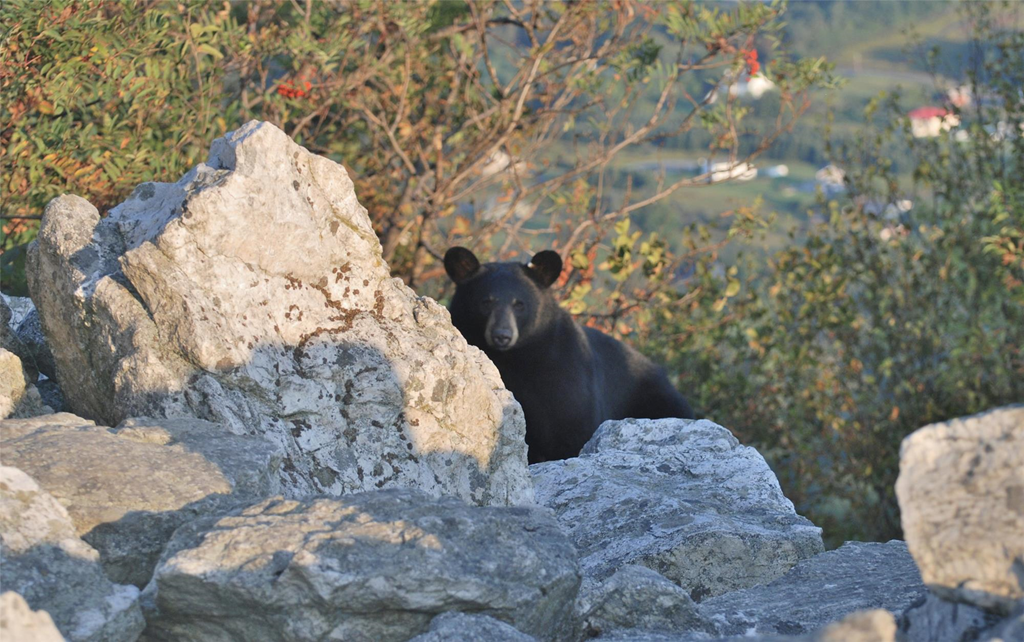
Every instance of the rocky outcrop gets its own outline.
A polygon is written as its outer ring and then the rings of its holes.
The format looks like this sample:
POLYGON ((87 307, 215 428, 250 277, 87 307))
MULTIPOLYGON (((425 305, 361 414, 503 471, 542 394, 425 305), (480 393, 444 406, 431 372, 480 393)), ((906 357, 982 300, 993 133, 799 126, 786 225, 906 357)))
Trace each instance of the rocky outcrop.
POLYGON ((571 611, 580 580, 574 549, 547 512, 532 508, 473 507, 453 498, 433 499, 421 491, 393 490, 297 501, 276 497, 218 519, 201 519, 178 529, 146 592, 149 640, 206 639, 228 640, 287 639, 404 640, 426 631, 434 615, 455 610, 487 615, 508 623, 524 633, 546 639, 560 639, 571 626, 571 611))
POLYGON ((378 240, 343 167, 310 153, 272 125, 254 121, 214 142, 208 159, 174 184, 146 183, 103 219, 91 204, 75 196, 58 197, 47 206, 36 243, 29 251, 29 283, 68 403, 76 413, 113 425, 130 416, 193 416, 225 425, 234 434, 264 434, 286 453, 281 472, 282 486, 292 497, 312 492, 336 494, 388 487, 418 487, 434 495, 451 494, 478 504, 520 504, 531 500, 521 409, 502 384, 495 367, 452 328, 447 312, 432 299, 419 297, 389 275, 378 240))
POLYGON ((16 466, 29 474, 68 510, 78 536, 97 549, 108 576, 116 582, 145 587, 162 550, 177 527, 200 516, 222 513, 241 503, 248 504, 279 491, 276 470, 281 460, 271 444, 259 438, 233 436, 215 425, 197 419, 129 420, 113 431, 66 413, 33 420, 0 422, 0 457, 4 464, 16 466))
POLYGON ((712 634, 716 631, 709 621, 700 614, 696 605, 686 591, 659 574, 645 567, 627 564, 607 580, 581 592, 577 607, 581 615, 582 624, 581 628, 582 638, 595 637, 619 630, 673 633, 698 632, 712 634))
POLYGON ((524 634, 508 624, 487 616, 466 614, 459 612, 448 612, 435 617, 431 622, 428 632, 412 638, 409 642, 536 642, 536 638, 524 634))
POLYGON ((60 633, 49 614, 44 611, 33 611, 21 595, 13 591, 8 591, 0 594, 0 640, 15 642, 19 641, 30 642, 64 642, 64 638, 60 633))
POLYGON ((683 587, 695 600, 770 581, 785 573, 800 560, 822 552, 821 530, 794 512, 793 504, 784 496, 774 474, 757 451, 740 445, 728 430, 707 420, 613 420, 602 425, 578 458, 531 465, 538 502, 553 509, 579 550, 584 574, 603 581, 624 565, 637 564, 653 569, 683 587))
POLYGON ((130 642, 137 639, 144 625, 138 601, 139 593, 137 587, 112 584, 104 574, 96 551, 77 537, 75 529, 65 509, 23 472, 3 465, 0 469, 0 566, 3 570, 3 587, 21 594, 32 609, 47 611, 63 636, 72 641, 109 642, 130 642))
POLYGON ((899 476, 896 486, 903 528, 910 551, 918 565, 925 583, 937 596, 1006 615, 1024 599, 1024 404, 924 427, 907 437, 901 447, 899 476))
POLYGON ((781 578, 764 585, 733 592, 706 600, 699 605, 701 614, 711 620, 720 635, 789 635, 806 634, 857 611, 883 608, 898 617, 927 593, 904 542, 894 540, 885 544, 849 542, 837 549, 803 561, 781 578))
POLYGON ((36 416, 54 412, 51 408, 45 405, 36 387, 27 381, 23 370, 22 363, 18 356, 7 350, 0 348, 0 419, 11 417, 19 418, 36 416))
MULTIPOLYGON (((20 359, 24 375, 26 389, 29 395, 36 396, 36 390, 42 401, 41 404, 30 400, 37 407, 63 408, 63 396, 55 382, 55 362, 43 336, 38 314, 30 299, 25 298, 0 296, 0 348, 13 353, 20 359)), ((14 416, 29 416, 31 412, 19 412, 14 416)))
POLYGON ((984 634, 1000 621, 1001 617, 968 604, 949 602, 929 593, 899 617, 899 628, 902 642, 974 642, 987 639, 984 634))

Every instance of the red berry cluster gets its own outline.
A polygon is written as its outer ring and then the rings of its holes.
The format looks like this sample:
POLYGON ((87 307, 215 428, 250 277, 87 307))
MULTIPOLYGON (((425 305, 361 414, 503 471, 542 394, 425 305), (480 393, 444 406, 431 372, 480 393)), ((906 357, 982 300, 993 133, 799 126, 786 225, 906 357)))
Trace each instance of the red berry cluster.
POLYGON ((277 93, 287 98, 294 98, 306 96, 313 85, 302 77, 299 77, 295 82, 288 80, 281 82, 276 89, 277 93))
POLYGON ((750 49, 748 50, 741 50, 747 67, 748 73, 752 76, 756 75, 760 69, 760 64, 758 60, 758 54, 756 49, 750 49))

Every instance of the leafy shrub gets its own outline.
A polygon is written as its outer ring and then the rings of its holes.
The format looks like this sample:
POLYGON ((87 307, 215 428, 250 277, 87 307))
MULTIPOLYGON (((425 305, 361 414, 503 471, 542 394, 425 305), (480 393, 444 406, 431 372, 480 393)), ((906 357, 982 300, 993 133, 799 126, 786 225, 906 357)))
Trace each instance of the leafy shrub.
POLYGON ((974 105, 948 108, 959 115, 966 135, 916 140, 897 95, 870 105, 865 119, 884 124, 867 129, 859 143, 836 154, 848 173, 846 198, 822 202, 822 221, 803 239, 773 257, 766 266, 746 265, 744 287, 734 268, 717 275, 710 257, 695 263, 696 285, 702 291, 662 324, 649 347, 672 353, 685 389, 695 390, 698 409, 738 432, 741 439, 759 446, 776 470, 789 497, 820 526, 833 546, 847 539, 885 539, 902 536, 894 490, 901 439, 923 425, 1024 400, 1024 188, 1024 162, 1024 100, 1024 35, 989 5, 970 3, 963 7, 974 28, 979 57, 969 65, 974 105), (913 159, 914 193, 904 193, 890 160, 898 147, 913 159), (909 197, 915 202, 909 213, 879 212, 880 206, 909 197))
MULTIPOLYGON (((601 176, 611 159, 622 150, 703 127, 719 147, 737 154, 737 129, 744 112, 727 100, 714 105, 686 91, 704 76, 743 70, 756 44, 771 45, 780 26, 780 9, 753 2, 727 10, 685 3, 506 3, 497 1, 392 3, 371 1, 207 3, 9 0, 6 8, 0 76, 3 85, 4 217, 38 216, 47 201, 61 192, 77 192, 105 212, 144 180, 175 180, 201 159, 213 138, 253 118, 273 122, 312 151, 346 163, 380 237, 387 260, 397 275, 437 295, 443 282, 439 259, 447 245, 457 241, 504 256, 554 244, 564 256, 598 246, 640 203, 624 203, 603 192, 601 176), (552 157, 553 146, 567 153, 552 157)), ((777 128, 786 128, 805 109, 807 90, 828 80, 820 61, 790 63, 779 49, 769 66, 781 89, 777 128)), ((770 129, 746 135, 761 142, 749 156, 762 152, 778 133, 770 129)), ((656 201, 681 187, 681 182, 649 200, 656 201)))

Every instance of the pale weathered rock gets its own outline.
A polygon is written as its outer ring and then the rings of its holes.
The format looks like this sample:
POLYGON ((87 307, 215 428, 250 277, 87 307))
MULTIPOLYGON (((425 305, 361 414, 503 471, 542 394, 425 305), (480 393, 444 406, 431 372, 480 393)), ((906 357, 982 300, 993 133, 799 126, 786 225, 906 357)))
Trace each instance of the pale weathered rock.
POLYGON ((21 595, 13 591, 6 591, 0 595, 0 640, 7 642, 64 642, 64 638, 60 633, 49 614, 45 611, 33 611, 21 595))
POLYGON ((592 637, 623 629, 669 632, 677 633, 697 631, 715 633, 714 627, 699 613, 696 605, 686 591, 659 574, 645 567, 634 565, 626 565, 605 581, 581 593, 578 603, 582 618, 582 632, 585 637, 592 637))
POLYGON ((56 198, 46 207, 37 242, 29 249, 29 283, 49 343, 57 359, 58 378, 71 409, 112 425, 130 416, 193 416, 225 424, 232 433, 265 434, 287 454, 281 471, 284 488, 292 497, 312 492, 335 494, 388 487, 418 487, 434 495, 451 494, 479 504, 502 505, 531 502, 522 410, 503 386, 496 368, 452 327, 446 310, 391 278, 372 227, 344 168, 297 145, 272 124, 253 121, 213 143, 209 159, 174 184, 146 183, 103 219, 91 204, 73 195, 56 198))
POLYGON ((214 424, 195 419, 129 420, 113 432, 71 415, 50 415, 58 419, 50 423, 0 422, 2 461, 26 471, 68 510, 78 535, 98 550, 106 573, 114 581, 144 588, 165 545, 179 525, 203 515, 220 514, 242 503, 248 504, 279 491, 276 469, 281 461, 273 446, 261 438, 230 435, 214 424))
POLYGON ((531 465, 538 502, 552 508, 580 551, 583 573, 601 581, 626 564, 639 564, 653 569, 686 589, 695 600, 766 582, 779 577, 800 560, 823 551, 821 530, 794 512, 793 504, 783 495, 775 476, 756 449, 741 446, 728 430, 707 420, 666 419, 605 421, 578 458, 531 465))
POLYGON ((11 415, 20 404, 25 394, 26 384, 20 360, 17 356, 5 349, 0 349, 0 418, 6 418, 11 415))
MULTIPOLYGON (((8 419, 0 422, 0 442, 30 434, 42 428, 51 428, 55 427, 72 428, 87 426, 96 426, 95 422, 82 418, 70 413, 54 413, 56 414, 43 415, 27 418, 8 419)), ((0 458, 4 453, 0 451, 0 458)))
POLYGON ((0 419, 11 417, 19 418, 30 417, 52 413, 53 410, 45 405, 36 387, 26 381, 21 361, 17 355, 5 349, 0 349, 0 419))
POLYGON ((403 640, 426 631, 435 614, 456 610, 490 616, 508 623, 524 633, 547 639, 563 638, 571 625, 571 612, 580 579, 574 549, 547 512, 536 508, 471 507, 454 498, 433 499, 421 491, 397 489, 299 501, 275 498, 217 519, 201 519, 182 527, 175 534, 145 593, 149 639, 258 640, 403 640))
POLYGON ((137 639, 144 626, 137 587, 112 584, 102 571, 97 552, 78 538, 66 510, 21 470, 0 465, 0 566, 3 570, 3 587, 21 594, 32 609, 48 612, 61 633, 71 641, 109 642, 130 641, 137 639))
POLYGON ((983 639, 982 634, 993 626, 1000 620, 999 616, 968 604, 945 601, 929 592, 926 596, 902 614, 899 620, 899 628, 902 642, 933 642, 937 640, 944 642, 974 642, 983 639))
POLYGON ((526 635, 508 624, 487 616, 457 612, 448 612, 437 616, 431 622, 429 631, 413 638, 408 642, 536 642, 536 638, 526 635))
POLYGON ((838 622, 829 625, 814 635, 813 639, 817 642, 896 642, 897 627, 893 614, 885 609, 873 609, 875 610, 857 611, 847 616, 838 622))
POLYGON ((1024 403, 921 428, 906 438, 901 446, 900 473, 896 486, 904 535, 926 585, 939 596, 948 600, 965 602, 1006 615, 1024 598, 1024 403))
POLYGON ((789 635, 806 634, 857 611, 881 608, 899 616, 925 595, 926 590, 903 541, 894 540, 887 543, 848 542, 840 548, 801 562, 784 576, 768 584, 730 593, 706 600, 700 604, 700 612, 714 624, 721 635, 789 635))

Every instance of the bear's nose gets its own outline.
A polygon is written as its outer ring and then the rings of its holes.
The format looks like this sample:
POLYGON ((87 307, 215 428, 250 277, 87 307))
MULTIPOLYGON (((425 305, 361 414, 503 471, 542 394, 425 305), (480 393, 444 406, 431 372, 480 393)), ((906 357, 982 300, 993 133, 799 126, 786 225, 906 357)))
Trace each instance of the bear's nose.
POLYGON ((495 347, 502 348, 506 348, 510 346, 513 338, 513 333, 507 329, 499 329, 492 332, 491 340, 495 347))

